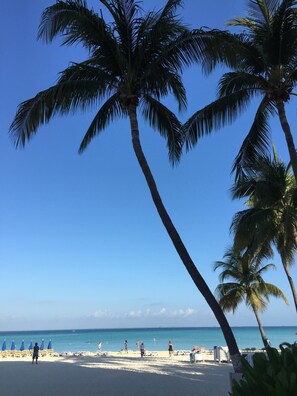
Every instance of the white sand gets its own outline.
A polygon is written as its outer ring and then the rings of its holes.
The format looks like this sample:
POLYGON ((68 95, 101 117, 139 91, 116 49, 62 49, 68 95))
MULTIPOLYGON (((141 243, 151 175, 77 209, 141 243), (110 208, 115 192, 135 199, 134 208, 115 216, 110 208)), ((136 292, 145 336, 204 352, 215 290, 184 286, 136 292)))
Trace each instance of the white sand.
MULTIPOLYGON (((168 357, 167 353, 158 353, 157 357, 145 357, 141 359, 137 353, 121 354, 112 354, 106 356, 50 357, 41 357, 37 365, 31 365, 31 358, 0 358, 0 394, 4 396, 82 396, 86 395, 91 396, 113 396, 117 395, 126 396, 142 395, 147 396, 193 396, 227 396, 229 389, 229 374, 232 370, 231 364, 217 364, 209 360, 197 363, 189 363, 189 355, 168 357)), ((206 359, 210 359, 211 355, 205 355, 206 359)))

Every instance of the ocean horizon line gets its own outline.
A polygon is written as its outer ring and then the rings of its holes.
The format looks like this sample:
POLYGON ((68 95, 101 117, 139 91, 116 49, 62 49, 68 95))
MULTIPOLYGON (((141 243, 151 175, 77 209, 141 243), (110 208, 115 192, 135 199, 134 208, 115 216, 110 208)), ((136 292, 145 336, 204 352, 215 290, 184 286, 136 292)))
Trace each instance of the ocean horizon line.
MULTIPOLYGON (((115 328, 117 327, 99 328, 67 328, 55 329, 19 330, 0 330, 0 334, 7 333, 29 333, 52 332, 56 333, 61 332, 73 332, 82 331, 86 332, 101 331, 122 331, 153 330, 184 330, 207 329, 220 329, 220 326, 163 326, 155 326, 151 327, 123 327, 115 328)), ((264 328, 296 328, 297 330, 297 325, 263 325, 264 328)), ((249 326, 243 326, 237 325, 239 326, 229 326, 233 329, 254 329, 259 327, 257 325, 249 326)))

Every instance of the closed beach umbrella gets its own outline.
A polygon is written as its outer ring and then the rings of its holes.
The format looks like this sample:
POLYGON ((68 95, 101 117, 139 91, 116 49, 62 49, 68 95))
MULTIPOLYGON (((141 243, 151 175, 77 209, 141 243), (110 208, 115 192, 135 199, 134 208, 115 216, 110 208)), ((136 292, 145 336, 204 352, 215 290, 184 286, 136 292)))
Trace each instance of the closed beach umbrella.
POLYGON ((48 349, 52 349, 52 341, 50 340, 48 344, 47 350, 48 349))
POLYGON ((29 350, 33 350, 33 343, 31 340, 29 347, 28 348, 29 350))
POLYGON ((11 346, 11 351, 15 350, 16 348, 15 342, 13 340, 11 346))
POLYGON ((5 351, 6 349, 6 341, 5 339, 2 345, 2 351, 5 351))
POLYGON ((24 340, 23 340, 20 347, 20 351, 23 351, 25 348, 24 344, 24 340))
POLYGON ((40 350, 44 350, 44 340, 42 340, 40 348, 40 350))

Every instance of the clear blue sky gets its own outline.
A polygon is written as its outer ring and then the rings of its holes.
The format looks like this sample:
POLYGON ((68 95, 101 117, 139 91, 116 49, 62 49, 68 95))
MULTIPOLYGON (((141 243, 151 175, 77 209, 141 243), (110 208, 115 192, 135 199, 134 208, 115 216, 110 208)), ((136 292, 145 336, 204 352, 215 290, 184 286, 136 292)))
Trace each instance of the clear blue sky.
MULTIPOLYGON (((58 40, 48 46, 36 40, 39 21, 42 11, 54 2, 49 0, 16 0, 2 3, 0 30, 1 42, 0 186, 0 239, 1 287, 0 330, 167 326, 208 326, 217 325, 212 313, 188 276, 164 229, 153 205, 145 182, 132 151, 129 126, 126 120, 115 123, 93 142, 83 155, 77 155, 79 144, 93 116, 93 112, 55 119, 47 126, 40 128, 37 134, 24 150, 16 150, 7 133, 18 104, 55 83, 59 71, 67 67, 70 61, 80 61, 88 55, 80 48, 59 47, 58 40)), ((218 283, 218 276, 212 270, 213 261, 222 259, 226 247, 230 244, 229 227, 233 214, 242 208, 242 203, 231 201, 229 191, 232 181, 230 174, 231 165, 251 122, 254 108, 250 108, 248 112, 234 124, 200 141, 195 149, 183 157, 179 166, 173 169, 168 162, 165 141, 147 125, 141 122, 140 129, 143 148, 155 177, 165 204, 193 259, 213 291, 218 283)), ((243 0, 214 0, 210 2, 199 0, 186 0, 182 16, 191 27, 205 26, 223 28, 226 21, 245 12, 247 3, 243 0)), ((184 73, 184 80, 188 93, 189 110, 180 116, 183 120, 215 98, 216 86, 221 70, 206 79, 197 65, 184 73)), ((293 303, 287 308, 283 302, 272 300, 270 307, 263 317, 264 325, 296 325, 293 303)), ((280 267, 276 272, 268 274, 267 281, 274 282, 291 298, 280 260, 277 255, 273 261, 280 267)), ((253 316, 244 306, 234 315, 228 315, 231 325, 257 325, 253 316)), ((283 136, 277 120, 273 123, 273 138, 283 159, 288 158, 283 136)), ((296 103, 291 103, 289 118, 294 131, 296 130, 296 103)), ((159 7, 166 1, 144 0, 143 9, 159 7)), ((98 7, 98 0, 89 0, 89 5, 98 7)), ((169 99, 165 102, 174 110, 176 105, 169 99)), ((297 272, 295 267, 292 273, 296 281, 297 272)))

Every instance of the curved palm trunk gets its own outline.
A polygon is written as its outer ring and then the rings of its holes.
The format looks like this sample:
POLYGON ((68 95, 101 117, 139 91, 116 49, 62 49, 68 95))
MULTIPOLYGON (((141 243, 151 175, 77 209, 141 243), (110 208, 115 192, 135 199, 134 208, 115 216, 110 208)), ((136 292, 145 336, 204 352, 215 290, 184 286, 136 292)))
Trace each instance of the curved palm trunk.
POLYGON ((297 294, 294 282, 292 278, 288 267, 282 259, 283 266, 287 276, 290 286, 292 293, 295 306, 296 312, 297 310, 297 294))
POLYGON ((294 175, 297 183, 297 155, 293 138, 291 131, 290 126, 287 119, 285 110, 284 103, 281 99, 277 101, 277 106, 279 118, 286 140, 289 152, 290 159, 294 175))
POLYGON ((261 323, 260 318, 259 318, 257 309, 253 306, 252 307, 252 308, 256 317, 256 318, 261 335, 264 345, 265 348, 269 347, 269 344, 265 333, 261 323))
POLYGON ((142 171, 149 187, 153 201, 161 219, 182 261, 195 284, 212 310, 216 318, 220 325, 229 349, 230 355, 235 372, 242 372, 241 357, 237 344, 232 331, 220 306, 193 262, 182 241, 165 208, 160 196, 154 179, 145 157, 140 143, 137 117, 136 112, 136 105, 131 104, 128 109, 131 128, 133 148, 142 171))

